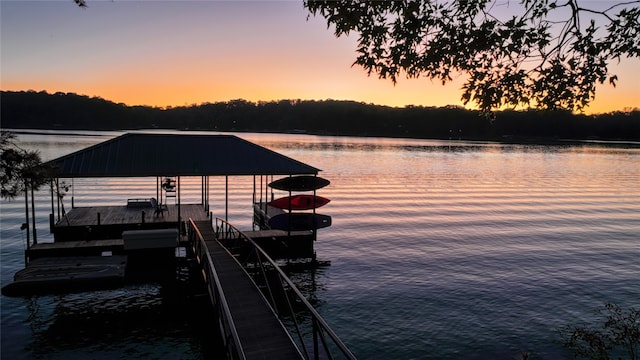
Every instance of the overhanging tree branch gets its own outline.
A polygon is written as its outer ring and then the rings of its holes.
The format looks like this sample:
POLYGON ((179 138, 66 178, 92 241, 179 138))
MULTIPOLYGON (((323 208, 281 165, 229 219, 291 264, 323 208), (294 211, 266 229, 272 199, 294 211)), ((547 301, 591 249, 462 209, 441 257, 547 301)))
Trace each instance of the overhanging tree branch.
POLYGON ((42 165, 38 151, 31 151, 20 148, 15 142, 15 136, 12 132, 2 131, 0 135, 0 197, 6 199, 12 199, 27 191, 27 183, 35 190, 47 182, 50 177, 50 169, 42 165))
POLYGON ((483 110, 488 111, 506 106, 581 111, 595 98, 595 86, 608 80, 613 85, 618 78, 609 72, 609 61, 623 57, 640 57, 640 1, 627 1, 614 4, 602 9, 582 7, 579 0, 568 0, 562 3, 552 0, 499 1, 495 0, 407 0, 403 1, 307 0, 303 3, 311 14, 324 17, 336 36, 348 35, 353 32, 358 33, 357 57, 354 65, 362 66, 369 76, 374 72, 382 79, 389 79, 395 84, 402 73, 408 78, 426 77, 439 80, 444 84, 452 80, 452 74, 463 74, 469 77, 463 88, 462 100, 465 104, 472 102, 483 110), (517 9, 505 18, 505 6, 513 5, 517 9))

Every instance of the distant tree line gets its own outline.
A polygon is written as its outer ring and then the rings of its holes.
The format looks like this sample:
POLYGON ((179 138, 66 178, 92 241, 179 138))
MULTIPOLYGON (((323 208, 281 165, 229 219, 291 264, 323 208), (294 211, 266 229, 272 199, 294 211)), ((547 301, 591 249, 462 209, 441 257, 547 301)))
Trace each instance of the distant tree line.
POLYGON ((640 141, 640 109, 596 115, 583 115, 560 110, 499 111, 488 117, 485 113, 453 106, 441 107, 410 106, 399 108, 348 101, 326 100, 286 100, 263 102, 253 102, 238 100, 168 108, 141 106, 129 106, 100 98, 67 93, 54 93, 27 91, 1 91, 1 128, 8 129, 103 130, 162 129, 289 133, 294 132, 325 135, 372 136, 441 139, 516 141, 551 141, 569 139, 587 139, 640 141))

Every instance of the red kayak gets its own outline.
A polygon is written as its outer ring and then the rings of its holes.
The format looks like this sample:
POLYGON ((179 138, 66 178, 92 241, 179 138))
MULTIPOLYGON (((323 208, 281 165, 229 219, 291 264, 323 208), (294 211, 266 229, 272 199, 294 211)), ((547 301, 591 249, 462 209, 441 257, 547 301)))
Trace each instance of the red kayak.
POLYGON ((270 206, 282 209, 303 210, 308 210, 321 207, 325 205, 331 201, 326 198, 320 196, 308 195, 295 195, 276 199, 268 203, 270 206))

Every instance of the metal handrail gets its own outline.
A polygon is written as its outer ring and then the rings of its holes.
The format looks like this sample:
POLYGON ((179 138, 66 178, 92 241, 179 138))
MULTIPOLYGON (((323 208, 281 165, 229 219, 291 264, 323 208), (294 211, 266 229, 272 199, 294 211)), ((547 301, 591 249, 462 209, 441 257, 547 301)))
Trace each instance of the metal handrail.
POLYGON ((217 273, 214 267, 210 266, 213 262, 205 244, 203 236, 191 218, 189 220, 189 243, 193 245, 193 251, 199 259, 206 259, 206 261, 200 261, 207 286, 209 296, 213 304, 220 304, 218 317, 220 322, 220 328, 228 354, 231 358, 241 360, 246 360, 246 358, 228 304, 217 273))
MULTIPOLYGON (((324 334, 328 336, 346 359, 356 359, 356 358, 304 296, 288 277, 268 254, 248 236, 224 219, 216 218, 215 229, 217 238, 220 239, 223 235, 225 240, 236 240, 242 241, 251 246, 252 250, 256 253, 261 270, 264 276, 263 259, 275 269, 281 279, 304 305, 305 309, 312 317, 313 337, 313 359, 319 359, 318 336, 323 346, 326 356, 331 359, 333 358, 324 334)), ((294 321, 298 338, 299 338, 306 358, 311 360, 306 345, 302 339, 303 335, 299 327, 288 296, 286 296, 291 317, 294 321)), ((271 288, 268 281, 265 281, 273 310, 279 316, 271 288)))

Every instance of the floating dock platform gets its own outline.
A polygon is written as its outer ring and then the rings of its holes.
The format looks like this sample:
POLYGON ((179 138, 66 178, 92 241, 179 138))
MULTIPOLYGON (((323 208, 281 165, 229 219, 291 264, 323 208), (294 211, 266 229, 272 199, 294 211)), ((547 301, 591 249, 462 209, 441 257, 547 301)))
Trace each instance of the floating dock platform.
POLYGON ((15 273, 13 282, 2 288, 3 295, 12 296, 17 296, 67 292, 81 290, 81 291, 116 288, 120 287, 124 284, 127 256, 83 256, 81 257, 51 257, 32 260, 26 268, 15 273))

